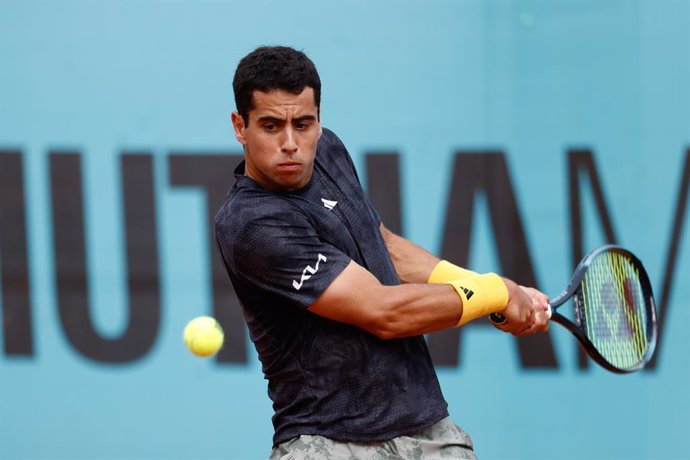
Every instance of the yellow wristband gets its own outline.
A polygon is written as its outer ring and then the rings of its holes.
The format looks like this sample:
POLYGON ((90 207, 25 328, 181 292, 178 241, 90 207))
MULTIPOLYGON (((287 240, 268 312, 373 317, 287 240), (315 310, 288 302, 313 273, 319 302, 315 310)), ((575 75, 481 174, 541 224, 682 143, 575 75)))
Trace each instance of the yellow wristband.
POLYGON ((459 326, 482 316, 501 311, 506 308, 509 298, 508 291, 506 286, 501 277, 494 273, 489 273, 458 280, 448 281, 447 284, 451 284, 461 298, 463 305, 463 309, 462 314, 457 326, 459 326))
POLYGON ((462 268, 442 259, 434 268, 427 282, 436 284, 441 283, 446 283, 450 281, 459 280, 478 275, 478 273, 462 268))

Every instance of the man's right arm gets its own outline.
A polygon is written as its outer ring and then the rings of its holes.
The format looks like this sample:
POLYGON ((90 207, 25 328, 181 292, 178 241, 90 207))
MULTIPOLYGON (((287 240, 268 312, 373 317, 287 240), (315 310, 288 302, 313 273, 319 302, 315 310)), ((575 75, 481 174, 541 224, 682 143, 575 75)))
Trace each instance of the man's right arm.
MULTIPOLYGON (((441 330, 458 325, 463 313, 463 301, 452 285, 446 284, 417 284, 413 283, 394 286, 384 286, 369 272, 355 262, 351 262, 309 308, 311 312, 332 320, 354 325, 383 339, 399 338, 424 334, 441 330)), ((509 299, 506 308, 500 312, 510 319, 502 330, 518 335, 535 332, 546 329, 548 319, 524 292, 516 284, 509 280, 505 280, 509 299)))

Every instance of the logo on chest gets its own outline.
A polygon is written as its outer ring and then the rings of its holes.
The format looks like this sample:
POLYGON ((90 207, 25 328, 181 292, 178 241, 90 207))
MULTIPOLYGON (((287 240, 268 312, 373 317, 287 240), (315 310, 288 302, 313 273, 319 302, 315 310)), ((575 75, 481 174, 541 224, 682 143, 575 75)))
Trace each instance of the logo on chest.
POLYGON ((322 201, 324 206, 326 209, 331 210, 336 206, 338 202, 336 201, 330 200, 324 199, 326 198, 321 198, 321 202, 322 201))
POLYGON ((293 286, 296 290, 300 290, 304 282, 312 277, 319 270, 319 266, 321 262, 326 262, 328 258, 320 253, 319 252, 315 266, 313 267, 309 265, 303 270, 300 281, 293 280, 293 286))

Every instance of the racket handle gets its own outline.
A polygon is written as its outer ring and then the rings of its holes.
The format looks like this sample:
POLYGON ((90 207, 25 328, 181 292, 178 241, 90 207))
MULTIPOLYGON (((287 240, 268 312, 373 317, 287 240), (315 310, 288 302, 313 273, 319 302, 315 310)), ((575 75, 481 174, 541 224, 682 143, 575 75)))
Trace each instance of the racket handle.
MULTIPOLYGON (((489 316, 490 320, 495 324, 501 324, 505 322, 506 320, 505 316, 499 313, 491 313, 489 316)), ((552 317, 552 308, 550 304, 547 304, 547 315, 549 319, 552 317)))
POLYGON ((489 316, 490 320, 495 324, 500 324, 505 323, 506 319, 502 314, 498 313, 491 313, 489 316))

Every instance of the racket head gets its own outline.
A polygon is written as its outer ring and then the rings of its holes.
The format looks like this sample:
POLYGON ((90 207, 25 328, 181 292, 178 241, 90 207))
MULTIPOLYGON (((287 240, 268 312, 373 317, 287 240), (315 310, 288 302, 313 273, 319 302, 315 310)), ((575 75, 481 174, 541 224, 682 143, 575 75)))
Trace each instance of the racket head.
POLYGON ((574 322, 554 310, 552 319, 569 329, 577 338, 586 351, 595 361, 608 370, 619 373, 633 372, 644 367, 652 357, 656 346, 657 332, 656 308, 650 281, 640 260, 632 253, 616 245, 607 245, 594 250, 583 259, 576 269, 568 286, 559 296, 551 301, 552 307, 556 308, 572 297, 574 322))

